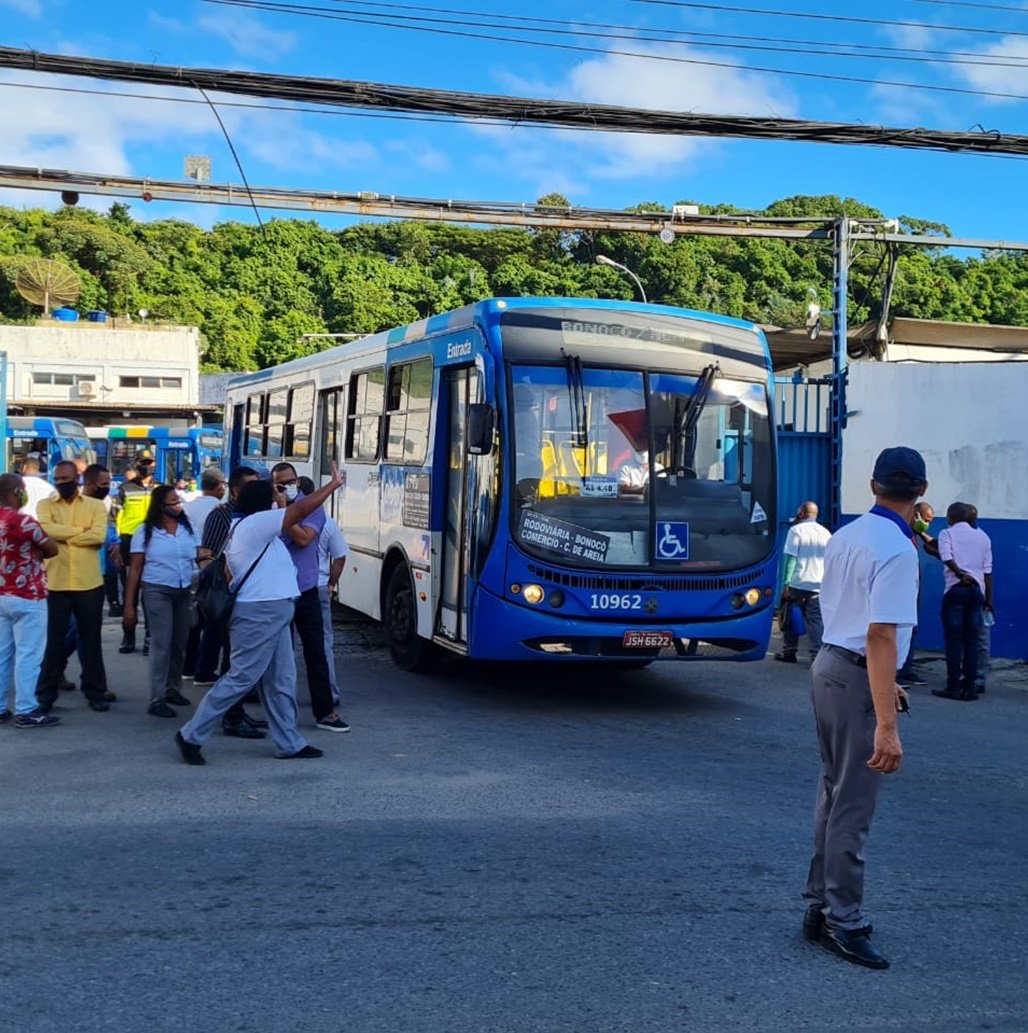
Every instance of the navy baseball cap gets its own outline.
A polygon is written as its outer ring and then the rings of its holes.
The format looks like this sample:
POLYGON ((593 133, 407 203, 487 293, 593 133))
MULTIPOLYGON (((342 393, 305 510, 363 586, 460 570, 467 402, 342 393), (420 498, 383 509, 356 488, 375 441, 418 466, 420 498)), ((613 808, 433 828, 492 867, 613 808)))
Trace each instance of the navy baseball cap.
POLYGON ((926 469, 923 457, 919 452, 909 447, 899 446, 883 450, 876 459, 872 477, 877 483, 885 483, 898 476, 907 478, 915 482, 924 482, 926 478, 926 469))

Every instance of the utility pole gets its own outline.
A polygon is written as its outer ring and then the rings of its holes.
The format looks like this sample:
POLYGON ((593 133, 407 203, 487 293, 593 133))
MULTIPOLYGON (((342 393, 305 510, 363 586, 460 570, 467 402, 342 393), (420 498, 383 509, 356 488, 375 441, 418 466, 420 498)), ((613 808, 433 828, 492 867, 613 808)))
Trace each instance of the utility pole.
POLYGON ((847 297, 848 289, 848 268, 850 260, 850 221, 846 216, 836 220, 833 233, 833 310, 832 389, 830 393, 831 469, 830 519, 828 524, 833 530, 838 528, 842 512, 842 458, 843 434, 846 424, 846 387, 848 360, 847 343, 848 321, 847 297))

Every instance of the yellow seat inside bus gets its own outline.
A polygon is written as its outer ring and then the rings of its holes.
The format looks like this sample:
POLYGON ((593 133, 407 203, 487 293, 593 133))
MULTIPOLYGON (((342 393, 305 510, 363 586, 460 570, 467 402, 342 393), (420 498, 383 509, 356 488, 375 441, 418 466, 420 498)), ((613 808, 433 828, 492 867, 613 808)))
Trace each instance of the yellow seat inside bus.
POLYGON ((540 455, 542 470, 538 493, 540 497, 579 493, 581 479, 585 476, 605 475, 607 471, 607 456, 606 443, 599 441, 590 442, 587 448, 576 445, 569 439, 560 440, 544 439, 541 444, 540 455))

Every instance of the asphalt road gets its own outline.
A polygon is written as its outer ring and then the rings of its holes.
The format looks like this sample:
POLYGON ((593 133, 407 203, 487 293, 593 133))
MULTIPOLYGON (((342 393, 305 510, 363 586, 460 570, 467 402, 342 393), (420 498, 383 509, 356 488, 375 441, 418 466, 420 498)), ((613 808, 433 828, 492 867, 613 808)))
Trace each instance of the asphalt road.
POLYGON ((172 744, 173 722, 146 716, 143 658, 117 656, 112 625, 109 676, 121 699, 107 715, 89 712, 80 696, 64 695, 61 727, 30 732, 0 727, 0 1027, 14 1031, 281 1031, 377 1033, 666 1033, 673 1031, 1028 1031, 1028 781, 1025 774, 1026 678, 1008 671, 977 704, 948 703, 917 689, 902 727, 908 758, 885 788, 870 843, 867 897, 879 944, 894 960, 888 973, 857 969, 800 940, 800 891, 807 862, 816 765, 805 665, 671 665, 611 677, 561 666, 549 670, 464 666, 432 678, 401 673, 391 665, 366 625, 346 625, 337 652, 352 733, 309 732, 325 759, 281 763, 269 744, 214 738, 203 769, 182 765, 172 744))

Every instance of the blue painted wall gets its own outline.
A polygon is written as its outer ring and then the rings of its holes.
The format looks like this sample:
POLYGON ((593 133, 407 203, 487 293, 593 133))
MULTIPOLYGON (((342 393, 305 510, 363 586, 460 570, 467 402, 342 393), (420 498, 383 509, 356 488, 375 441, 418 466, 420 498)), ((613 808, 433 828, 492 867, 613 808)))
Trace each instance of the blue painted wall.
MULTIPOLYGON (((1025 590, 1028 585, 1028 521, 980 519, 978 526, 990 536, 993 548, 995 625, 992 634, 992 655, 1001 658, 1028 660, 1028 614, 1024 609, 1025 590)), ((943 568, 941 562, 925 554, 921 550, 921 589, 917 649, 942 651, 944 645, 940 614, 943 589, 943 568)), ((946 526, 946 520, 937 517, 928 531, 935 538, 946 526)), ((846 514, 844 523, 855 518, 858 514, 846 514)))

